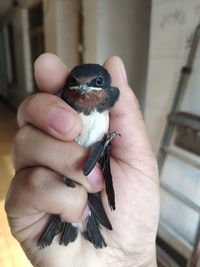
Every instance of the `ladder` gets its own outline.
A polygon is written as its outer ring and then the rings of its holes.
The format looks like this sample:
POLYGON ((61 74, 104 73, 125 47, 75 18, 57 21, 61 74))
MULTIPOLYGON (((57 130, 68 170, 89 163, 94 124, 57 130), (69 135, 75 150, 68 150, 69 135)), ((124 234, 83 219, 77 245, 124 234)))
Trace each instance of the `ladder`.
MULTIPOLYGON (((197 50, 200 38, 200 23, 196 28, 193 38, 190 51, 188 57, 185 67, 182 67, 179 80, 171 108, 167 120, 160 146, 158 151, 157 158, 159 170, 161 175, 163 168, 164 163, 167 155, 170 154, 182 160, 187 162, 187 164, 194 165, 198 168, 200 168, 200 163, 192 162, 192 160, 182 156, 180 152, 178 156, 176 152, 175 152, 170 149, 170 145, 175 127, 178 121, 179 122, 183 123, 188 119, 178 113, 178 111, 184 95, 192 69, 193 64, 197 50)), ((160 186, 161 188, 183 203, 187 206, 196 211, 200 216, 200 207, 195 203, 191 200, 165 183, 161 179, 160 186)), ((198 229, 196 235, 196 239, 187 267, 196 267, 200 253, 200 217, 199 219, 198 229)), ((192 126, 197 127, 199 134, 200 132, 200 124, 192 126)), ((189 123, 195 124, 191 120, 189 123)))

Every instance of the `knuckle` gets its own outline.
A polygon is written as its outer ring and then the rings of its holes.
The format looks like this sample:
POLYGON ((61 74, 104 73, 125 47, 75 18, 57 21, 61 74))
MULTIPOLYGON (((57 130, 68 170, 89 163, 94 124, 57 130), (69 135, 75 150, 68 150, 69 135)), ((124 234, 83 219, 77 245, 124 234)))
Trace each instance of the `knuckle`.
POLYGON ((27 125, 25 126, 24 126, 18 130, 14 138, 13 142, 13 146, 14 150, 23 152, 24 151, 25 153, 25 147, 28 143, 28 141, 30 137, 30 135, 33 130, 34 129, 30 126, 32 125, 27 125))
POLYGON ((70 175, 74 173, 74 171, 76 171, 80 169, 80 149, 75 142, 71 142, 69 148, 69 143, 63 143, 63 148, 61 152, 61 157, 63 160, 61 161, 65 164, 63 166, 64 170, 64 174, 65 173, 69 175, 70 175))
POLYGON ((5 199, 4 206, 4 208, 7 214, 8 214, 12 206, 12 202, 13 204, 12 199, 11 189, 10 188, 5 199))
POLYGON ((99 191, 99 187, 98 189, 94 188, 85 178, 85 182, 84 180, 83 185, 86 189, 88 193, 97 193, 99 191))
POLYGON ((19 171, 19 169, 23 168, 30 164, 31 162, 31 165, 36 163, 33 160, 34 156, 34 152, 36 148, 35 143, 36 145, 37 141, 38 135, 37 137, 38 130, 30 125, 31 124, 27 124, 20 128, 16 134, 13 141, 11 152, 12 161, 16 171, 19 171))
POLYGON ((26 150, 25 146, 27 141, 28 135, 28 126, 24 127, 21 127, 23 128, 19 129, 14 138, 12 146, 12 155, 13 163, 15 163, 16 159, 20 158, 23 154, 26 150), (20 157, 19 156, 20 154, 20 157))
POLYGON ((37 192, 42 191, 43 187, 44 189, 44 185, 46 182, 46 177, 42 168, 38 167, 36 168, 32 168, 32 169, 29 173, 26 180, 26 188, 27 192, 33 193, 37 192))
POLYGON ((39 97, 37 96, 40 94, 35 94, 33 95, 32 95, 25 99, 21 104, 18 109, 17 116, 17 120, 20 127, 22 127, 25 123, 28 115, 32 113, 31 111, 33 111, 32 108, 34 103, 35 106, 35 104, 38 100, 39 97))
POLYGON ((37 109, 38 110, 42 109, 43 110, 45 109, 45 105, 48 110, 48 106, 50 106, 58 104, 58 100, 59 102, 60 100, 57 96, 46 93, 39 93, 32 95, 26 106, 27 111, 31 114, 33 113, 33 111, 37 109))
POLYGON ((26 105, 26 112, 27 110, 28 114, 32 114, 32 112, 38 108, 38 107, 43 106, 45 102, 46 94, 41 93, 37 93, 37 94, 32 95, 26 105))
POLYGON ((27 119, 27 121, 34 121, 36 117, 37 121, 38 119, 38 114, 43 114, 41 107, 43 107, 44 103, 45 103, 44 99, 43 94, 37 93, 39 94, 36 94, 32 95, 30 99, 26 103, 25 107, 24 108, 24 112, 27 119))
POLYGON ((19 202, 18 199, 18 185, 17 180, 19 180, 19 174, 16 174, 11 181, 7 194, 5 199, 4 208, 7 214, 9 214, 17 204, 19 202))
POLYGON ((77 187, 77 196, 74 200, 77 206, 83 208, 84 208, 85 205, 87 201, 87 193, 85 189, 81 186, 77 187))
POLYGON ((23 101, 18 110, 17 116, 17 120, 20 127, 21 127, 28 122, 37 119, 38 121, 38 114, 39 116, 45 113, 44 111, 45 107, 46 106, 50 105, 55 102, 57 98, 54 96, 49 94, 43 93, 38 93, 34 94, 23 101), (36 115, 37 113, 37 117, 36 115))
POLYGON ((25 124, 24 123, 23 115, 26 114, 25 107, 27 103, 27 102, 29 99, 29 97, 23 101, 20 105, 17 111, 17 121, 19 126, 21 127, 25 124))
POLYGON ((11 210, 12 206, 12 202, 13 204, 12 199, 10 196, 6 198, 4 204, 4 209, 7 215, 8 214, 9 214, 11 210))
POLYGON ((27 138, 27 127, 22 127, 24 128, 19 129, 14 138, 14 142, 13 143, 16 148, 20 147, 19 148, 24 144, 24 143, 27 138))
POLYGON ((8 215, 12 214, 16 214, 17 211, 20 211, 25 204, 25 199, 30 197, 32 199, 33 194, 37 191, 42 189, 44 184, 44 181, 43 174, 45 174, 42 167, 33 167, 31 168, 24 169, 21 171, 17 172, 11 182, 5 201, 4 208, 5 210, 8 215))

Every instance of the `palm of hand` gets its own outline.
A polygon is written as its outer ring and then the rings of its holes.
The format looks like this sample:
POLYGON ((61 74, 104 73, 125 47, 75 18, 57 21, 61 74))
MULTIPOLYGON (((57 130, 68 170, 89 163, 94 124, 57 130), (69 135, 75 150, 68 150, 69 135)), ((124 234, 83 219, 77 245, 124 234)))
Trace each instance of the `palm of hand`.
POLYGON ((83 262, 88 262, 89 259, 103 258, 103 262, 101 266, 106 266, 104 262, 112 266, 132 266, 139 266, 145 263, 151 262, 155 252, 155 239, 158 217, 158 185, 156 181, 157 176, 154 159, 148 158, 146 164, 144 160, 133 157, 131 165, 113 157, 111 166, 113 171, 114 184, 116 195, 116 210, 111 212, 107 202, 107 197, 104 189, 102 195, 103 202, 108 216, 113 227, 113 231, 103 229, 103 235, 108 246, 102 250, 96 250, 93 245, 80 236, 82 244, 82 246, 79 239, 66 247, 58 245, 59 241, 57 237, 49 248, 41 249, 35 246, 38 238, 41 233, 41 226, 46 218, 43 212, 39 212, 32 217, 16 218, 12 225, 24 224, 26 220, 27 229, 19 229, 15 235, 18 240, 23 240, 22 246, 25 250, 29 259, 34 263, 34 266, 46 266, 50 267, 59 266, 72 266, 82 266, 83 262), (136 260, 138 264, 134 265, 136 260), (146 255, 144 257, 144 250, 146 255))

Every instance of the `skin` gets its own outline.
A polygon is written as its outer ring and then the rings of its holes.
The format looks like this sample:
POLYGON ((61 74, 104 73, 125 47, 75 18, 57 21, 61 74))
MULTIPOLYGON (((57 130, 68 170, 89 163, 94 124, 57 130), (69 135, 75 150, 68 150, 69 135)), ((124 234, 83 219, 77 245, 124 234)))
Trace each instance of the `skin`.
POLYGON ((101 171, 97 166, 89 177, 85 177, 82 172, 83 164, 89 153, 73 141, 80 131, 82 126, 78 114, 61 99, 54 95, 62 86, 68 74, 67 67, 53 54, 43 54, 35 61, 35 77, 41 93, 28 97, 20 106, 18 112, 18 119, 19 129, 14 140, 13 149, 13 162, 16 172, 7 195, 5 206, 12 233, 21 245, 27 256, 34 266, 48 267, 115 266, 125 267, 156 266, 155 241, 159 215, 159 192, 157 163, 149 141, 137 99, 128 84, 123 62, 117 57, 112 57, 107 60, 104 65, 111 75, 112 79, 112 85, 120 88, 120 99, 110 111, 110 131, 116 131, 121 133, 121 137, 117 137, 112 141, 111 160, 111 166, 116 196, 116 211, 110 211, 105 193, 101 171), (58 245, 57 237, 49 248, 41 249, 35 246, 50 212, 58 214, 67 222, 76 222, 86 217, 88 212, 87 203, 87 191, 96 192, 102 189, 102 198, 107 215, 113 227, 113 232, 102 228, 102 232, 108 246, 101 250, 96 250, 93 245, 83 239, 79 235, 78 240, 66 247, 58 245), (69 188, 64 185, 61 178, 64 174, 80 183, 74 188, 69 188))

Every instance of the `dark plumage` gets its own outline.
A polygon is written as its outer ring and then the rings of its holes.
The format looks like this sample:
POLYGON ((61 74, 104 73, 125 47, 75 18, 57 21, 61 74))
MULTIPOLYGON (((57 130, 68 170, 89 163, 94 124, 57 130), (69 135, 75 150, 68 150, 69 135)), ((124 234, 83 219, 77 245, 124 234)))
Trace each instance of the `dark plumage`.
POLYGON ((83 83, 87 83, 90 86, 95 87, 99 87, 105 89, 110 87, 111 85, 111 79, 110 75, 107 70, 100 65, 96 64, 81 64, 83 65, 79 65, 73 68, 71 72, 67 79, 65 88, 69 88, 70 86, 79 85, 81 80, 83 83), (99 78, 102 77, 104 81, 102 84, 100 81, 101 80, 96 78, 99 78), (75 80, 78 79, 77 81, 75 80))

